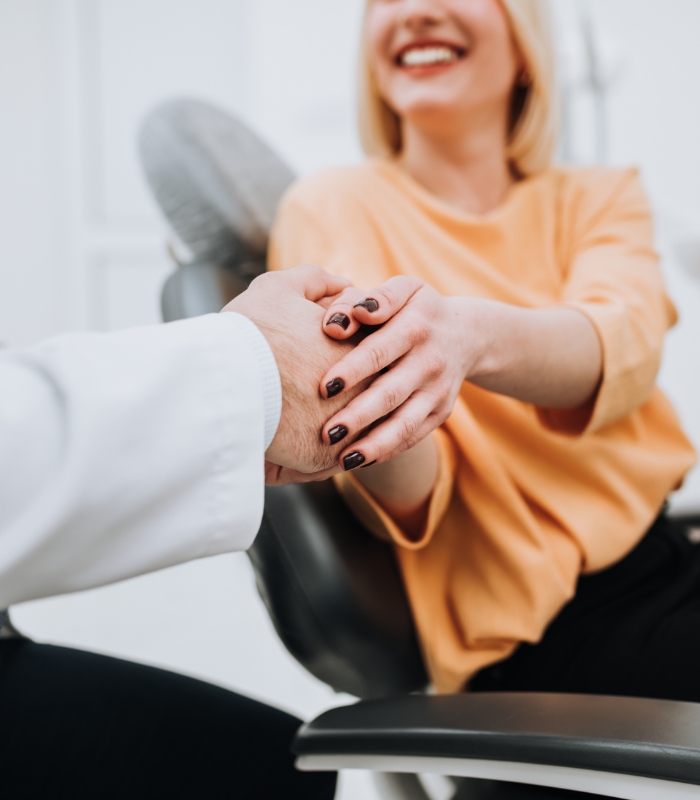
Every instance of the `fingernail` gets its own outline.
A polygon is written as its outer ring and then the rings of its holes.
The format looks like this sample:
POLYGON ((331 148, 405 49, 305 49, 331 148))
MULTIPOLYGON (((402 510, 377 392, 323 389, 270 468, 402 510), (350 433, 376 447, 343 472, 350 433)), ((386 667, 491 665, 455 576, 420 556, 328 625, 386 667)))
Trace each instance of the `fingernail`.
POLYGON ((342 392, 345 387, 344 379, 340 378, 337 378, 332 380, 326 384, 327 396, 329 398, 331 398, 342 392))
POLYGON ((373 313, 378 309, 378 303, 375 299, 371 298, 366 298, 362 301, 357 303, 354 307, 361 307, 365 308, 368 312, 373 313))
POLYGON ((345 330, 349 327, 350 322, 350 318, 346 315, 341 313, 337 313, 332 316, 325 325, 337 324, 345 330))
POLYGON ((328 436, 331 444, 334 445, 343 440, 348 434, 348 430, 346 426, 342 425, 339 425, 334 427, 328 431, 328 436))
POLYGON ((360 466, 364 463, 365 459, 364 455, 358 452, 354 452, 344 457, 343 462, 343 467, 345 471, 348 471, 356 468, 360 466))
POLYGON ((377 460, 376 459, 371 462, 362 466, 363 469, 371 466, 375 464, 377 460))

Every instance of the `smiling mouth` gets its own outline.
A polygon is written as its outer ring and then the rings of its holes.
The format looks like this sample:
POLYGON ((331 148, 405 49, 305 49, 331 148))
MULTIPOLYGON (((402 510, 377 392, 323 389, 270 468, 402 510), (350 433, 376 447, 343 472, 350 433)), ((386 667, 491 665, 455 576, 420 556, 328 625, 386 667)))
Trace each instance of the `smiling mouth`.
POLYGON ((443 44, 423 44, 407 47, 401 50, 396 58, 397 66, 408 68, 416 68, 448 65, 466 56, 466 50, 455 46, 443 44))

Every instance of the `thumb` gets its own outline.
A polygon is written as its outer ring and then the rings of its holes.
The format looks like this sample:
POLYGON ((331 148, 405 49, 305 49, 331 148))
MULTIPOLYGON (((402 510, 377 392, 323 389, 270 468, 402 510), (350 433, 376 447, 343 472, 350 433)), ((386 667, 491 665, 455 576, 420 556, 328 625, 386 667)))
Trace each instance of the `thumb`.
POLYGON ((316 302, 326 297, 336 295, 352 284, 348 279, 332 275, 327 272, 319 266, 304 264, 289 270, 285 273, 293 289, 310 301, 316 302))

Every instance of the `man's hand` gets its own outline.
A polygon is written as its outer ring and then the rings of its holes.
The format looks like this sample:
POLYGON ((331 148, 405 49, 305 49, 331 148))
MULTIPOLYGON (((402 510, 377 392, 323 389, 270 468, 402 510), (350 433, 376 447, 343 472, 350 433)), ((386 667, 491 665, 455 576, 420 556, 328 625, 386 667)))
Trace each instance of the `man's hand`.
POLYGON ((303 483, 326 480, 341 471, 339 466, 336 464, 327 469, 316 472, 306 473, 286 467, 279 466, 265 459, 265 484, 269 486, 274 486, 303 483))
POLYGON ((322 306, 350 285, 347 280, 331 276, 318 267, 304 265, 288 271, 263 274, 253 281, 247 291, 238 296, 224 308, 223 312, 237 312, 250 318, 265 336, 275 356, 280 374, 283 397, 282 413, 278 430, 266 454, 266 484, 276 484, 325 479, 339 470, 337 464, 339 452, 348 444, 349 439, 330 447, 322 443, 321 432, 327 420, 367 386, 367 380, 335 400, 324 400, 319 391, 320 380, 328 370, 353 348, 354 342, 337 342, 324 335, 322 327, 324 310, 322 306))

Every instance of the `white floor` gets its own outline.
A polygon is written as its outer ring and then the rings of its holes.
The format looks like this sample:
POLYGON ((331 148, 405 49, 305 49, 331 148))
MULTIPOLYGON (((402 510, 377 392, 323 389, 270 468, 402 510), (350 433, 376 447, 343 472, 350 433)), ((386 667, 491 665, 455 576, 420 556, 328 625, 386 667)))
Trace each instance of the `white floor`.
MULTIPOLYGON (((196 562, 93 591, 20 605, 12 609, 13 622, 26 634, 39 641, 65 644, 175 670, 230 688, 281 707, 305 719, 310 719, 323 710, 353 700, 348 696, 338 695, 304 671, 280 644, 255 588, 252 570, 245 554, 233 554, 196 562)), ((359 771, 342 774, 336 800, 379 800, 371 775, 359 771)))

